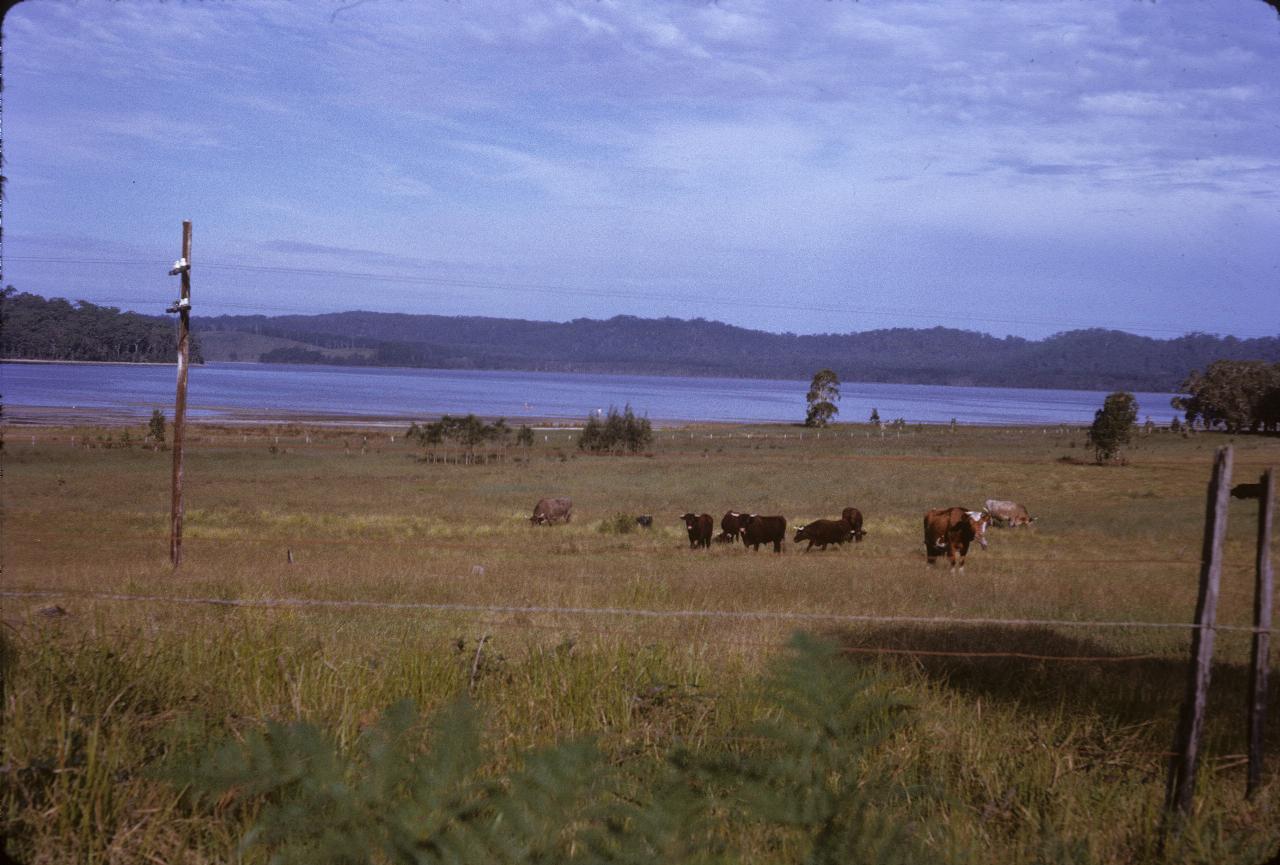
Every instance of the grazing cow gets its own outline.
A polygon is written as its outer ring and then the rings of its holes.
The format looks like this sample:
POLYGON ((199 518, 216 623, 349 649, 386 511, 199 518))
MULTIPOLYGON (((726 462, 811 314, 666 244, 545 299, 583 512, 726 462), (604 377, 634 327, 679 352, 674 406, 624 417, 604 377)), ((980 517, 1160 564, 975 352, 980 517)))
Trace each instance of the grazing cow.
POLYGON ((713 539, 716 543, 727 544, 735 543, 736 536, 726 531, 722 531, 716 535, 713 539))
POLYGON ((994 523, 1005 525, 1010 527, 1025 526, 1035 522, 1035 518, 1030 517, 1025 507, 1012 501, 990 499, 985 502, 985 509, 990 513, 994 523))
POLYGON ((710 548, 714 523, 713 516, 705 513, 698 515, 687 513, 680 518, 685 522, 691 548, 710 548))
POLYGON ((857 508, 851 507, 845 507, 842 512, 841 519, 849 523, 852 530, 855 543, 860 543, 866 533, 863 529, 863 517, 861 513, 857 508))
POLYGON ((924 518, 924 539, 928 564, 932 565, 944 550, 947 555, 951 569, 957 569, 963 575, 966 556, 971 542, 976 539, 982 549, 988 548, 985 533, 991 515, 984 511, 972 511, 959 507, 952 507, 927 511, 924 518))
POLYGON ((746 514, 732 510, 725 513, 722 518, 720 524, 722 532, 718 538, 727 536, 727 542, 735 541, 741 534, 743 528, 748 517, 746 514))
POLYGON ((825 550, 829 544, 842 545, 855 537, 851 524, 843 519, 837 520, 819 519, 803 525, 797 526, 793 539, 794 543, 808 540, 807 552, 817 545, 820 550, 825 550))
POLYGON ((652 515, 646 514, 644 515, 640 515, 636 517, 636 522, 640 527, 648 529, 652 528, 653 519, 652 515))
POLYGON ((761 516, 752 514, 748 516, 742 531, 743 544, 758 552, 760 544, 773 544, 775 553, 781 553, 787 525, 786 517, 780 516, 761 516))
POLYGON ((534 525, 547 525, 554 524, 562 520, 566 523, 571 523, 573 502, 569 497, 552 497, 540 499, 535 506, 530 522, 534 525))

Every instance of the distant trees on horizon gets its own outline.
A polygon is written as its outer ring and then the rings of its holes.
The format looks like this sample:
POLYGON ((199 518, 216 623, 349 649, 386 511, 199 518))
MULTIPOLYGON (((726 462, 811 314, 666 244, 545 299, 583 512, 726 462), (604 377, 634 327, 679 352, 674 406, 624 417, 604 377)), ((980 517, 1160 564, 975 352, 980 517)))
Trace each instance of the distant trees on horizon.
MULTIPOLYGON (((119 362, 177 363, 177 337, 175 320, 163 315, 150 316, 80 301, 74 304, 61 298, 48 299, 7 286, 0 293, 0 356, 12 359, 119 362)), ((193 335, 191 346, 191 363, 203 363, 199 345, 193 335)))

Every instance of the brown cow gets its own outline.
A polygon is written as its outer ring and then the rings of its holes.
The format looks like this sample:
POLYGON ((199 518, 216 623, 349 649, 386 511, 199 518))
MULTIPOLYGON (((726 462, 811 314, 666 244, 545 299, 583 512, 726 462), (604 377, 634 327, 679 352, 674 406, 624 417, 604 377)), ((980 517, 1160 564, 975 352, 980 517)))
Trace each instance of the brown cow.
POLYGON ((988 547, 985 534, 991 515, 984 511, 972 511, 959 507, 953 507, 927 511, 924 518, 924 538, 927 560, 930 565, 935 564, 937 558, 945 549, 951 569, 957 569, 963 575, 966 556, 971 542, 976 539, 982 549, 988 547))
POLYGON ((711 515, 705 513, 698 515, 691 513, 686 513, 680 517, 685 522, 691 548, 710 548, 712 534, 714 526, 714 520, 711 515))
POLYGON ((757 552, 761 544, 773 543, 774 553, 781 553, 787 525, 786 517, 780 516, 761 516, 753 514, 748 516, 742 532, 743 543, 757 552))
POLYGON ((744 513, 730 510, 726 512, 723 516, 720 524, 722 531, 718 538, 724 538, 728 542, 736 541, 741 534, 746 522, 748 515, 744 513))
POLYGON ((553 524, 562 520, 566 523, 571 523, 573 502, 569 497, 553 497, 540 499, 535 506, 530 522, 534 525, 544 525, 553 524))
POLYGON ((844 519, 836 520, 820 519, 796 527, 793 542, 808 541, 807 552, 817 545, 820 550, 825 550, 829 544, 842 545, 851 540, 854 536, 851 524, 844 519))
POLYGON ((856 543, 860 543, 866 533, 863 529, 863 517, 861 513, 857 508, 851 507, 845 507, 842 512, 841 519, 849 523, 853 532, 853 538, 856 543))

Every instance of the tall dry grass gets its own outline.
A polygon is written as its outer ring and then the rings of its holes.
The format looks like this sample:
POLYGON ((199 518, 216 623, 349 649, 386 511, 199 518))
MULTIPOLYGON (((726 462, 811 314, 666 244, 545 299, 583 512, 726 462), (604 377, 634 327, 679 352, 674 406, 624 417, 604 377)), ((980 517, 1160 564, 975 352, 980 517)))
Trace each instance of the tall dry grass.
MULTIPOLYGON (((565 430, 484 466, 419 462, 416 450, 383 430, 199 427, 188 440, 185 563, 175 574, 167 564, 168 453, 73 445, 109 431, 45 429, 6 444, 4 589, 66 592, 56 599, 5 598, 4 833, 21 861, 231 861, 249 815, 196 809, 150 773, 162 756, 277 720, 311 719, 349 743, 382 708, 406 696, 428 710, 469 692, 479 701, 497 747, 517 748, 593 733, 619 761, 654 761, 675 741, 703 750, 751 748, 741 731, 770 707, 751 686, 797 621, 318 608, 217 608, 89 600, 85 591, 255 600, 279 597, 524 607, 585 607, 1009 619, 1188 621, 1193 610, 1208 461, 1224 436, 1144 436, 1123 469, 1063 462, 1087 457, 1082 432, 1069 430, 935 429, 799 437, 797 427, 704 427, 658 432, 651 456, 628 458, 579 456, 565 430), (689 551, 679 513, 735 509, 784 514, 793 522, 836 515, 847 504, 863 510, 869 535, 863 544, 824 553, 752 553, 739 546, 689 551), (919 517, 930 506, 979 504, 988 497, 1020 500, 1040 519, 1032 529, 992 530, 991 549, 973 554, 963 577, 924 566, 919 517), (571 494, 576 518, 568 527, 532 528, 526 518, 538 496, 571 494), (618 532, 618 514, 654 514, 654 529, 618 532)), ((844 646, 851 663, 881 667, 917 707, 914 724, 875 755, 880 770, 929 793, 902 806, 901 818, 927 822, 938 861, 1026 862, 1045 855, 1044 827, 1096 862, 1153 862, 1168 748, 1184 683, 1187 634, 1170 630, 810 622, 844 646)), ((1198 809, 1170 861, 1260 861, 1280 844, 1274 775, 1254 802, 1243 801, 1243 712, 1248 645, 1241 635, 1222 633, 1198 809)), ((1223 622, 1247 623, 1251 607, 1251 505, 1234 503, 1220 615, 1223 622)), ((1236 439, 1238 482, 1280 461, 1276 439, 1236 439)), ((761 848, 752 862, 787 861, 788 852, 761 848)))

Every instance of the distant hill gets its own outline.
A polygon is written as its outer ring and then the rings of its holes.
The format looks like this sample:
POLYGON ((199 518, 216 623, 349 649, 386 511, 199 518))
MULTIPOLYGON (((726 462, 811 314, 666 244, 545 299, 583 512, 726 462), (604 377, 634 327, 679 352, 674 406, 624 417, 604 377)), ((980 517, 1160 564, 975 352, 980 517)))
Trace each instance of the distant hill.
POLYGON ((1036 341, 947 328, 916 329, 896 328, 844 334, 801 335, 768 333, 701 319, 616 317, 606 320, 578 319, 563 323, 494 318, 355 312, 314 315, 201 317, 193 320, 193 329, 204 337, 209 360, 253 360, 239 348, 234 359, 220 349, 235 342, 246 347, 253 345, 244 335, 281 341, 257 354, 259 361, 459 369, 507 369, 673 375, 803 379, 828 366, 847 381, 1084 389, 1174 391, 1189 373, 1219 359, 1256 359, 1280 362, 1280 337, 1245 339, 1197 334, 1162 340, 1106 329, 1076 330, 1036 341))

